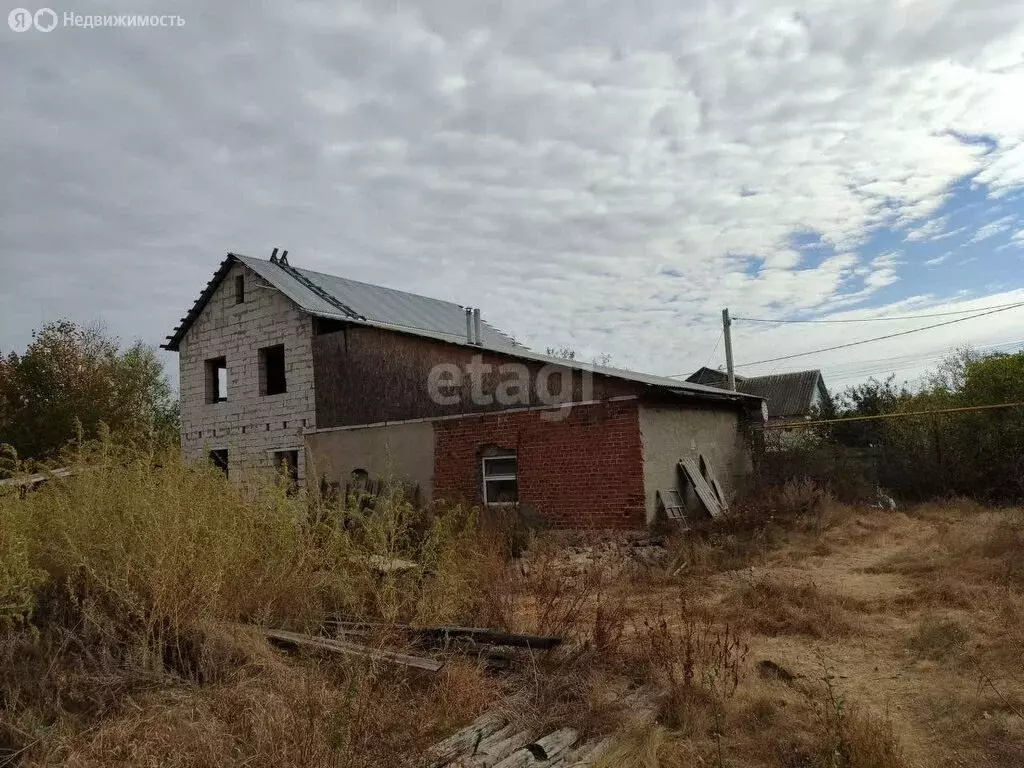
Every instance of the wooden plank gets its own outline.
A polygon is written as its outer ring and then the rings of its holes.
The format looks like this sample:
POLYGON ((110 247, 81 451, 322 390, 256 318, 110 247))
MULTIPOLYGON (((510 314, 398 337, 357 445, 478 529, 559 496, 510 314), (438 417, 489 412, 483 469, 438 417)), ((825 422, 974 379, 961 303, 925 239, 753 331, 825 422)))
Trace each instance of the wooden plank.
POLYGON ((692 485, 699 499, 711 517, 716 520, 720 519, 723 515, 722 509, 712 489, 701 474, 696 460, 692 457, 685 457, 680 460, 679 464, 692 485))
POLYGON ((579 734, 576 730, 569 728, 563 728, 533 742, 514 752, 493 767, 496 768, 535 768, 550 765, 550 762, 569 749, 579 739, 579 734))
POLYGON ((588 742, 574 750, 557 757, 551 764, 551 768, 592 768, 612 745, 614 741, 610 738, 604 738, 600 740, 588 742))
POLYGON ((656 491, 657 501, 665 511, 666 517, 671 520, 686 521, 686 511, 684 501, 679 491, 674 489, 660 489, 656 491))
POLYGON ((728 514, 729 510, 729 505, 723 490, 711 465, 701 456, 702 465, 705 470, 705 474, 707 482, 714 492, 724 514, 728 514))
POLYGON ((506 719, 495 712, 488 712, 481 716, 471 724, 428 749, 428 767, 433 768, 441 768, 463 756, 475 754, 485 744, 491 745, 509 737, 515 730, 505 725, 506 719))
POLYGON ((417 637, 427 637, 445 641, 450 640, 467 640, 484 644, 510 647, 527 648, 533 650, 548 650, 559 646, 563 641, 562 637, 509 633, 484 628, 458 627, 430 627, 408 628, 417 637))
POLYGON ((509 755, 513 754, 531 741, 531 734, 527 731, 519 731, 504 739, 489 746, 485 754, 476 755, 470 760, 466 761, 465 765, 475 768, 491 768, 504 763, 509 755))
POLYGON ((349 632, 371 630, 386 630, 393 629, 403 631, 416 637, 442 643, 452 640, 465 640, 492 645, 525 648, 533 650, 547 650, 557 647, 563 642, 563 638, 555 636, 544 636, 503 632, 498 630, 483 628, 451 626, 427 627, 417 627, 401 624, 370 623, 330 620, 326 623, 337 626, 340 631, 349 632))
POLYGON ((342 640, 308 635, 281 630, 263 629, 264 633, 268 638, 293 645, 391 663, 436 673, 444 667, 444 662, 434 659, 398 653, 342 640))
POLYGON ((0 479, 0 485, 8 485, 17 487, 26 486, 32 486, 53 479, 58 479, 72 476, 76 471, 72 468, 58 468, 53 470, 29 476, 0 479))

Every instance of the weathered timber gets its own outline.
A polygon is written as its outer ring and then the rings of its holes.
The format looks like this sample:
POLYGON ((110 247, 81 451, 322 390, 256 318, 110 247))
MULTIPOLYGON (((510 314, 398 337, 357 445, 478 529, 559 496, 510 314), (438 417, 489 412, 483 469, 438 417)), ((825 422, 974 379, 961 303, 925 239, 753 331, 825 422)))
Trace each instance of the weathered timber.
POLYGON ((612 739, 606 738, 600 740, 587 742, 573 750, 567 751, 561 754, 550 764, 550 768, 592 768, 613 743, 612 739))
POLYGON ((679 464, 692 485, 698 498, 712 519, 719 520, 725 513, 712 488, 701 474, 696 460, 691 457, 685 457, 680 460, 679 464))
POLYGON ((436 672, 443 668, 444 662, 434 659, 416 656, 380 649, 343 640, 315 636, 281 630, 263 629, 264 634, 270 639, 287 644, 385 662, 432 672, 436 672))
POLYGON ((382 624, 336 621, 328 621, 344 632, 378 629, 384 630, 391 629, 399 630, 420 639, 442 644, 454 640, 467 640, 482 644, 524 648, 535 650, 548 650, 559 646, 563 641, 562 637, 511 633, 484 628, 450 626, 434 627, 416 627, 399 624, 382 624))
POLYGON ((73 468, 59 468, 32 475, 0 479, 0 485, 6 486, 23 487, 31 487, 48 481, 54 479, 60 479, 72 476, 77 471, 73 468))
POLYGON ((488 746, 487 752, 482 752, 463 761, 461 765, 467 768, 493 768, 503 763, 508 756, 519 750, 530 742, 531 736, 528 731, 520 731, 488 746))
POLYGON ((474 657, 488 669, 494 671, 503 671, 508 669, 512 666, 514 658, 510 651, 502 650, 495 646, 463 640, 459 640, 443 646, 442 650, 464 654, 470 657, 474 657))
POLYGON ((506 719, 496 713, 485 713, 468 726, 464 728, 431 747, 428 751, 429 758, 427 764, 431 768, 440 768, 447 765, 461 755, 475 753, 488 737, 500 733, 503 740, 511 733, 511 729, 506 726, 506 719), (508 733, 504 732, 508 728, 508 733))
POLYGON ((569 728, 564 728, 526 745, 495 765, 494 768, 537 768, 550 765, 550 761, 556 758, 572 746, 579 739, 579 734, 576 730, 569 728))

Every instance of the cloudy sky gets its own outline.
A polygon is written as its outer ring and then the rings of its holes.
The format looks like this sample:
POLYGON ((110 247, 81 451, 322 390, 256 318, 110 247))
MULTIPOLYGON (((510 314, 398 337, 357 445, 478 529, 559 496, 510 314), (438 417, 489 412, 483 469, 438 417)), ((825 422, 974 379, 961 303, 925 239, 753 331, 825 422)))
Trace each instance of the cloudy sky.
MULTIPOLYGON (((669 375, 721 363, 720 310, 750 318, 839 319, 935 314, 1024 301, 1024 4, 1010 0, 823 0, 812 2, 633 0, 390 0, 259 4, 97 1, 52 9, 77 14, 178 14, 184 27, 0 31, 0 350, 22 349, 34 327, 62 316, 105 323, 118 336, 157 344, 172 330, 228 250, 266 257, 273 246, 288 247, 293 264, 481 307, 485 317, 536 349, 568 343, 585 355, 608 353, 618 365, 669 375)), ((958 343, 1007 350, 1024 341, 1024 308, 867 345, 759 365, 751 363, 967 316, 841 324, 734 324, 740 374, 822 367, 833 386, 888 372, 910 378, 958 343)))

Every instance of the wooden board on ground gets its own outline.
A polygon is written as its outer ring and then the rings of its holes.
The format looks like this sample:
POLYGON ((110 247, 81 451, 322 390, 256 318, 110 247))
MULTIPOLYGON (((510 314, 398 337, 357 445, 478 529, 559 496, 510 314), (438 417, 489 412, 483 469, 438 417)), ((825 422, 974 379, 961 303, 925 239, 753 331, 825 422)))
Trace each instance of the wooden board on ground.
POLYGON ((729 510, 729 506, 723 490, 711 465, 704 458, 701 454, 699 460, 699 464, 702 474, 714 492, 724 514, 728 514, 729 510))
POLYGON ((341 632, 358 632, 378 630, 394 630, 408 634, 422 640, 443 645, 449 641, 461 640, 490 645, 524 648, 532 650, 549 650, 562 644, 562 637, 512 633, 486 628, 453 626, 421 627, 399 624, 352 622, 330 620, 326 623, 336 626, 341 632))
POLYGON ((52 479, 57 479, 66 478, 71 476, 76 473, 74 468, 58 468, 53 470, 49 470, 45 472, 28 476, 21 476, 4 479, 0 479, 0 485, 19 487, 29 487, 44 483, 52 479))
MULTIPOLYGON (((503 712, 496 710, 479 717, 475 722, 430 748, 425 762, 419 763, 419 768, 593 768, 615 744, 615 738, 609 736, 581 739, 581 734, 573 728, 563 728, 536 739, 513 723, 503 712)), ((627 694, 623 702, 632 722, 638 725, 653 723, 658 709, 654 703, 655 692, 648 689, 627 694)))
POLYGON ((685 503, 680 492, 675 489, 659 489, 656 493, 657 504, 664 510, 667 518, 671 520, 686 522, 686 514, 685 503))
POLYGON ((693 486, 698 497, 712 519, 717 520, 724 516, 724 511, 714 491, 700 472, 697 460, 692 457, 685 457, 679 460, 679 465, 687 478, 693 486))
POLYGON ((292 645, 386 662, 437 673, 445 663, 435 659, 404 654, 341 640, 273 629, 263 629, 264 635, 270 639, 292 645))

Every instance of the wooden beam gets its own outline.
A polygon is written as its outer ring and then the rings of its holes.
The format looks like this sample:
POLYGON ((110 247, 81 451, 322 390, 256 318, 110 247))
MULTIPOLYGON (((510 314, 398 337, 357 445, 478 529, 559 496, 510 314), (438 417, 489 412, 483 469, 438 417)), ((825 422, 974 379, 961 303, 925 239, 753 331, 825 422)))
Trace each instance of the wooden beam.
POLYGON ((559 646, 564 640, 560 637, 510 633, 484 628, 450 626, 430 627, 416 627, 399 624, 383 624, 336 621, 328 621, 344 631, 379 630, 395 629, 420 638, 442 643, 452 640, 467 640, 484 644, 513 647, 526 648, 533 650, 548 650, 559 646))
POLYGON ((291 645, 381 661, 436 673, 444 667, 444 662, 434 659, 393 652, 347 641, 315 636, 275 629, 263 629, 265 636, 272 640, 291 645))

